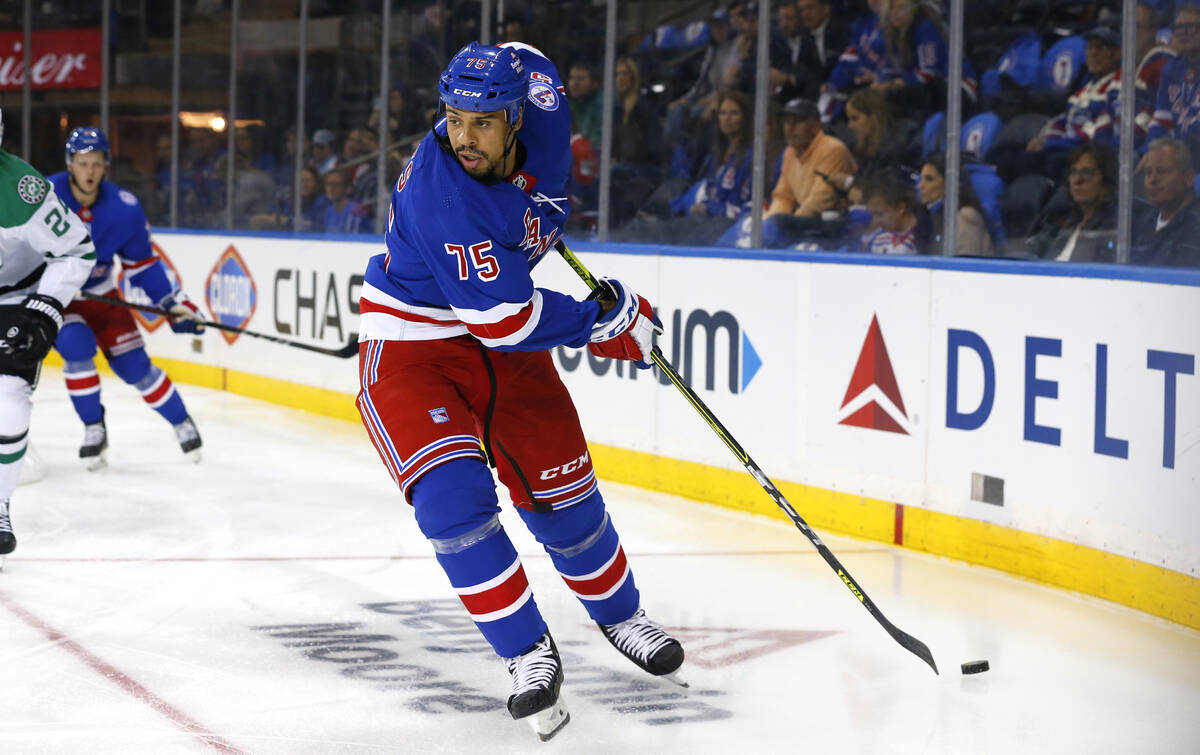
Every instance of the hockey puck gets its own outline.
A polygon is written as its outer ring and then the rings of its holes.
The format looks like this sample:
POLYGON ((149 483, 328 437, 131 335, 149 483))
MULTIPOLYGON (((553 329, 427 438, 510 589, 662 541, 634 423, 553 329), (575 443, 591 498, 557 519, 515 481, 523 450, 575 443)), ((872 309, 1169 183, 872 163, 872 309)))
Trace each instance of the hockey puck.
POLYGON ((979 661, 966 662, 961 664, 961 670, 964 675, 971 674, 976 674, 988 671, 990 669, 988 660, 977 660, 979 661))

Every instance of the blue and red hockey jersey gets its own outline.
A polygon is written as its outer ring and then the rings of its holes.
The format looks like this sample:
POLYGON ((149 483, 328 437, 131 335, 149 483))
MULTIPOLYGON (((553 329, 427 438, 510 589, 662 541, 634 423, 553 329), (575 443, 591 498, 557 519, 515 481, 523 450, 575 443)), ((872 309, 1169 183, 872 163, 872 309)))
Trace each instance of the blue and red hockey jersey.
POLYGON ((1162 70, 1161 79, 1157 92, 1153 122, 1150 127, 1147 142, 1163 137, 1172 137, 1188 141, 1200 138, 1200 67, 1189 63, 1184 57, 1178 57, 1166 63, 1162 70))
POLYGON ((161 305, 175 292, 164 265, 151 246, 149 225, 139 201, 132 193, 105 179, 100 182, 96 200, 91 206, 84 208, 70 190, 70 178, 68 172, 59 172, 48 177, 57 195, 87 224, 96 247, 97 262, 82 289, 93 294, 107 294, 115 288, 116 261, 120 262, 121 268, 129 278, 131 284, 144 290, 154 303, 161 305))
POLYGON ((584 346, 600 311, 597 302, 577 300, 552 290, 535 288, 530 273, 560 236, 571 209, 564 190, 571 167, 570 114, 560 76, 552 63, 532 47, 512 44, 532 78, 517 139, 525 146, 525 160, 508 180, 484 184, 467 174, 455 156, 439 146, 438 136, 445 137, 444 118, 421 142, 393 190, 384 254, 375 255, 368 263, 361 299, 360 340, 435 340, 470 334, 491 349, 541 351, 557 345, 584 346))

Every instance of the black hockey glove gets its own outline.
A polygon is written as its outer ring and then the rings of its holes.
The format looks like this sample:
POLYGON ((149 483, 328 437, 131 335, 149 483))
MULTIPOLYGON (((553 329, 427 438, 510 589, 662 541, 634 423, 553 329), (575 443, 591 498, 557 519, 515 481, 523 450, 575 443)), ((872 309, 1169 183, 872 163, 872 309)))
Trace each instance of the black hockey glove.
POLYGON ((4 319, 0 327, 0 355, 19 366, 27 366, 39 363, 44 359, 53 345, 63 321, 62 305, 52 297, 35 294, 26 298, 21 306, 9 308, 0 317, 4 319))

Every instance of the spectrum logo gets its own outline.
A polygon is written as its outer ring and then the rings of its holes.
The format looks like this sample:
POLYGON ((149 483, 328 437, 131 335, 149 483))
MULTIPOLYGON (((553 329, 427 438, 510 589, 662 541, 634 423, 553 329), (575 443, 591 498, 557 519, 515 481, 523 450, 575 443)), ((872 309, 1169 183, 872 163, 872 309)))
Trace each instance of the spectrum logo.
POLYGON ((866 338, 863 344, 841 407, 839 424, 908 435, 908 420, 902 397, 897 383, 877 316, 873 315, 866 338))

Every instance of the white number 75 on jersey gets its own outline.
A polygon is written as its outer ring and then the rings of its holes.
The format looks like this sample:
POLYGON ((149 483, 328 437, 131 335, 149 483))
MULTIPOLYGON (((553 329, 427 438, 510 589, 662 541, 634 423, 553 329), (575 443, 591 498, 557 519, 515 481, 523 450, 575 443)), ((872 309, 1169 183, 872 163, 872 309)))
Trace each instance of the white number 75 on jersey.
POLYGON ((448 243, 444 245, 447 254, 456 255, 458 262, 458 271, 460 280, 468 280, 470 275, 469 263, 474 269, 477 277, 484 282, 488 282, 497 278, 500 272, 497 257, 485 253, 493 247, 490 240, 471 245, 468 250, 461 245, 448 243))

